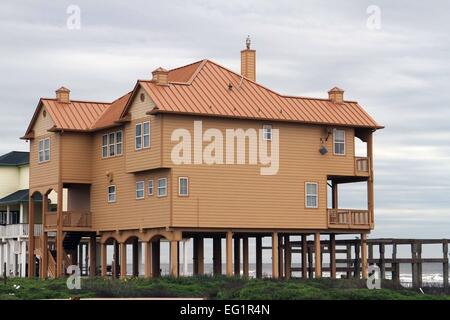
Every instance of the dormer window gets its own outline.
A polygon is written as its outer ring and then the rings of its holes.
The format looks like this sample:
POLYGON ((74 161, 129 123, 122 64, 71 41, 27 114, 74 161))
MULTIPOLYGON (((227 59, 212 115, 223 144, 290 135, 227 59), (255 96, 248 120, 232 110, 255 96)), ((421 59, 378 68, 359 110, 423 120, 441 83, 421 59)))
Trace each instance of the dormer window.
POLYGON ((38 161, 39 163, 46 162, 50 160, 50 138, 46 138, 46 139, 39 140, 38 153, 38 161))
POLYGON ((333 132, 333 150, 335 155, 345 155, 345 130, 339 129, 334 129, 333 132))

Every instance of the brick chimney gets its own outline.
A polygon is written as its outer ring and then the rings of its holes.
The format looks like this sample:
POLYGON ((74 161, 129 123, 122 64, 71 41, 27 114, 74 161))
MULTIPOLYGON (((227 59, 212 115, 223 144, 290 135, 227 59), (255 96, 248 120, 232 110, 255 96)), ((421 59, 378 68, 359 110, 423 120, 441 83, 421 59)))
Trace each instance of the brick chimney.
POLYGON ((344 101, 344 90, 341 89, 337 87, 335 87, 328 91, 329 96, 329 100, 330 100, 334 103, 343 103, 344 101))
POLYGON ((160 67, 158 68, 152 72, 152 77, 153 75, 152 81, 156 83, 158 85, 168 85, 168 70, 160 67))
POLYGON ((65 103, 70 103, 70 90, 64 87, 60 87, 60 88, 56 90, 56 98, 58 102, 65 103))
POLYGON ((246 40, 246 49, 245 49, 241 51, 241 75, 253 81, 257 80, 256 79, 256 50, 254 50, 250 49, 251 41, 249 35, 246 40))

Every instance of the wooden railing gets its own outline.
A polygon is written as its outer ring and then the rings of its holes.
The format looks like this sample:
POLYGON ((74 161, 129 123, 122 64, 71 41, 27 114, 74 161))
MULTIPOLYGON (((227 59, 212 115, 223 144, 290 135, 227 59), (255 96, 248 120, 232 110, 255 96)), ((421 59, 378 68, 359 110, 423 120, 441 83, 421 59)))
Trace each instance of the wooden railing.
POLYGON ((369 158, 365 157, 355 157, 355 174, 358 175, 368 175, 370 171, 370 165, 369 158))
POLYGON ((330 227, 347 228, 370 227, 370 214, 368 210, 341 209, 327 209, 328 217, 328 223, 330 227))
MULTIPOLYGON (((91 227, 91 212, 87 211, 64 211, 62 214, 62 221, 63 227, 91 227)), ((46 227, 56 227, 57 223, 57 213, 47 213, 46 216, 46 222, 45 220, 46 227)))
MULTIPOLYGON (((2 226, 0 226, 0 237, 7 237, 12 238, 23 237, 27 237, 29 234, 29 224, 25 223, 22 223, 18 224, 14 224, 2 226)), ((39 237, 42 233, 42 224, 35 224, 34 231, 34 235, 39 237)))

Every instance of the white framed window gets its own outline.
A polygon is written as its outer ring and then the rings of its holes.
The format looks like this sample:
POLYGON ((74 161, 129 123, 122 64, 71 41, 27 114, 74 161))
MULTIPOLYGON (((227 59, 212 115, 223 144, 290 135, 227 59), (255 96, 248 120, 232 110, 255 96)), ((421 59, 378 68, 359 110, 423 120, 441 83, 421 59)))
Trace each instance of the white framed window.
POLYGON ((149 148, 150 146, 150 122, 144 122, 143 125, 143 148, 149 148))
POLYGON ((162 197, 167 195, 167 178, 162 178, 158 179, 158 197, 162 197))
POLYGON ((335 155, 345 155, 345 130, 339 129, 334 129, 333 132, 333 151, 335 155))
POLYGON ((115 133, 110 133, 109 136, 109 157, 111 157, 115 156, 115 133))
POLYGON ((318 208, 318 183, 312 182, 306 182, 305 187, 306 208, 318 208))
POLYGON ((108 187, 108 202, 111 203, 116 202, 116 187, 115 185, 111 185, 109 186, 108 187))
POLYGON ((189 192, 189 181, 187 177, 179 177, 179 196, 188 196, 189 192))
POLYGON ((137 123, 135 127, 135 149, 138 150, 142 149, 142 125, 141 123, 137 123))
POLYGON ((123 135, 122 131, 117 131, 116 134, 116 155, 122 155, 123 151, 122 144, 123 146, 123 135))
POLYGON ((39 140, 38 149, 38 161, 39 163, 46 162, 50 160, 50 138, 46 138, 46 139, 39 140))
POLYGON ((108 135, 106 134, 102 136, 102 158, 107 158, 108 156, 108 135))
POLYGON ((268 125, 270 124, 266 125, 263 125, 263 140, 270 141, 272 140, 272 125, 268 125))
POLYGON ((145 182, 143 181, 140 181, 136 182, 136 199, 143 199, 144 197, 145 191, 144 193, 145 186, 145 182))
POLYGON ((151 196, 154 194, 154 180, 152 179, 148 181, 148 195, 151 196))

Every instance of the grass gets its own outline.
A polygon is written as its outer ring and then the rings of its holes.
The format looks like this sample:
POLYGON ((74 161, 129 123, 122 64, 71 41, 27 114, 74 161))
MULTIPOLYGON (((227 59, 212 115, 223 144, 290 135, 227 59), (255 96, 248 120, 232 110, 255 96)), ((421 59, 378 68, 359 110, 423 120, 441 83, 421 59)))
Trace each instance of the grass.
POLYGON ((8 279, 7 283, 0 282, 0 300, 25 299, 60 299, 96 297, 124 298, 129 297, 196 297, 210 299, 225 299, 252 300, 256 299, 269 300, 279 299, 288 300, 378 300, 418 300, 441 299, 450 300, 450 295, 440 294, 424 294, 397 286, 390 281, 383 281, 381 290, 370 290, 365 287, 365 281, 356 279, 328 279, 328 278, 309 280, 294 279, 288 280, 256 279, 200 276, 196 277, 175 278, 165 277, 154 279, 132 278, 121 280, 115 280, 104 278, 88 278, 82 279, 81 290, 69 290, 66 285, 66 279, 50 279, 46 280, 15 278, 8 279))

